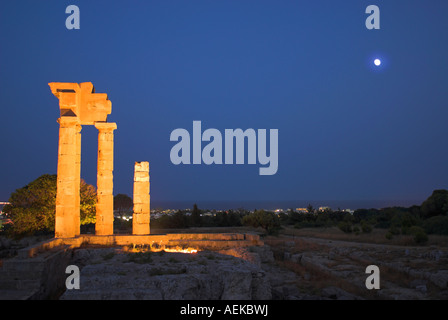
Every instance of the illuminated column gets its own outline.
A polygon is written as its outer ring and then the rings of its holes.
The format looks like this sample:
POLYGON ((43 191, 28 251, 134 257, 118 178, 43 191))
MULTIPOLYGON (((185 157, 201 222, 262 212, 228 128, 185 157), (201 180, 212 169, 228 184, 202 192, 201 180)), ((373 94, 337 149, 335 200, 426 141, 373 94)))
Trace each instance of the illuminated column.
POLYGON ((149 162, 135 162, 134 173, 133 204, 134 202, 133 211, 133 235, 145 235, 150 234, 150 189, 149 166, 149 162))
POLYGON ((78 124, 75 129, 76 135, 76 165, 75 169, 76 169, 75 173, 76 191, 75 195, 76 195, 75 206, 74 217, 73 215, 74 223, 73 221, 75 232, 75 236, 80 235, 80 191, 81 169, 81 134, 82 126, 78 124))
POLYGON ((78 135, 80 138, 79 120, 77 117, 69 116, 62 116, 57 120, 60 126, 59 131, 58 161, 57 174, 57 188, 56 203, 55 226, 55 237, 67 238, 75 236, 79 234, 80 217, 79 208, 79 183, 80 177, 77 163, 78 159, 78 151, 80 146, 78 144, 78 135))
POLYGON ((96 121, 95 126, 99 131, 98 138, 98 155, 97 178, 97 193, 96 220, 95 231, 96 235, 113 235, 113 168, 113 158, 114 136, 113 132, 117 127, 115 123, 97 122, 96 121))

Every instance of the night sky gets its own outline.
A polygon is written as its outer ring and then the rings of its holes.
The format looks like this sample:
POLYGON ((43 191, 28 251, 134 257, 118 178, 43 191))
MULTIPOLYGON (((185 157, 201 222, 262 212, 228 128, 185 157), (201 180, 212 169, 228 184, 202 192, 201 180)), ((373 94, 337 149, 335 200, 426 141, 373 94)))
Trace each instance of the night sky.
MULTIPOLYGON (((93 82, 97 93, 107 93, 112 103, 112 113, 107 120, 117 123, 115 148, 114 194, 123 193, 132 196, 134 161, 150 161, 151 201, 199 201, 317 200, 389 200, 398 203, 419 204, 436 189, 448 189, 448 1, 417 1, 341 0, 293 1, 233 0, 195 1, 64 1, 60 0, 32 1, 0 1, 0 131, 1 143, 0 172, 0 201, 6 201, 12 192, 46 173, 57 173, 59 104, 48 87, 49 82, 93 82), (183 127, 191 133, 194 120, 202 120, 202 129, 215 128, 224 133, 224 129, 279 129, 278 173, 271 176, 259 176, 259 165, 175 165, 170 162, 171 131, 183 127), (380 30, 367 30, 365 7, 373 3, 381 9, 380 30), (72 3, 80 7, 80 30, 67 30, 65 8, 72 3), (373 62, 376 57, 383 63, 378 68, 373 62)), ((97 131, 93 126, 82 128, 82 178, 96 186, 97 131)))

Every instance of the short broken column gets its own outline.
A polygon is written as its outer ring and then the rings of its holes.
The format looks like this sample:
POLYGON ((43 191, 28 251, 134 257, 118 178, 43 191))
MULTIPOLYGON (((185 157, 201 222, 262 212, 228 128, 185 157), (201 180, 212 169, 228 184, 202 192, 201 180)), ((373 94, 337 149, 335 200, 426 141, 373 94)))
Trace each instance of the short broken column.
POLYGON ((133 204, 134 202, 133 211, 133 235, 146 235, 150 234, 150 189, 149 166, 149 162, 135 162, 134 173, 133 204))
POLYGON ((114 135, 113 131, 117 128, 116 123, 96 122, 95 125, 99 132, 98 137, 98 156, 97 179, 97 197, 96 214, 95 235, 113 235, 113 222, 114 218, 113 211, 113 159, 114 135))

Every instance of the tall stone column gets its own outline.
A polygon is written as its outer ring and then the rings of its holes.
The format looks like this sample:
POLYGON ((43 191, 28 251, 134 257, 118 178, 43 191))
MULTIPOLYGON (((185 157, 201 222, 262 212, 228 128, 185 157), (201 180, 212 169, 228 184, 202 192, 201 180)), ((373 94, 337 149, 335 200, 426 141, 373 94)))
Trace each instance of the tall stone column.
POLYGON ((96 235, 113 235, 113 229, 113 159, 114 135, 113 131, 117 128, 116 123, 96 122, 95 127, 99 130, 98 139, 98 155, 97 178, 97 193, 96 220, 95 231, 96 235))
POLYGON ((79 121, 78 117, 68 116, 62 116, 57 120, 60 126, 59 131, 58 161, 57 174, 57 188, 56 203, 55 226, 55 237, 65 238, 74 237, 79 234, 80 217, 79 208, 79 181, 80 177, 77 168, 77 162, 78 158, 77 153, 79 148, 78 143, 79 142, 78 135, 80 136, 79 121))
POLYGON ((150 234, 150 189, 149 166, 149 162, 135 162, 134 173, 134 177, 133 200, 134 204, 133 211, 133 235, 146 235, 150 234))
POLYGON ((81 202, 80 195, 80 191, 81 169, 81 135, 82 125, 77 124, 75 129, 76 135, 76 165, 75 169, 76 169, 75 173, 76 193, 75 192, 76 197, 74 215, 73 217, 74 221, 74 227, 76 236, 80 235, 80 200, 81 202))

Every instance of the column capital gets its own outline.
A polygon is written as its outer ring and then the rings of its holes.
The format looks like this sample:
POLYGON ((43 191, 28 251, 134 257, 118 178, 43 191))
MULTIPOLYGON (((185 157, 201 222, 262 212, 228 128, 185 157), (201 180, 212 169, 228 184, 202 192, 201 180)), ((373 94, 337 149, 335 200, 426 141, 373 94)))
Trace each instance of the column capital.
POLYGON ((117 127, 116 123, 102 122, 95 122, 94 124, 97 129, 101 132, 111 132, 116 129, 117 129, 117 127))
POLYGON ((72 116, 62 116, 56 120, 58 122, 60 126, 73 126, 80 125, 80 122, 78 117, 72 116))

